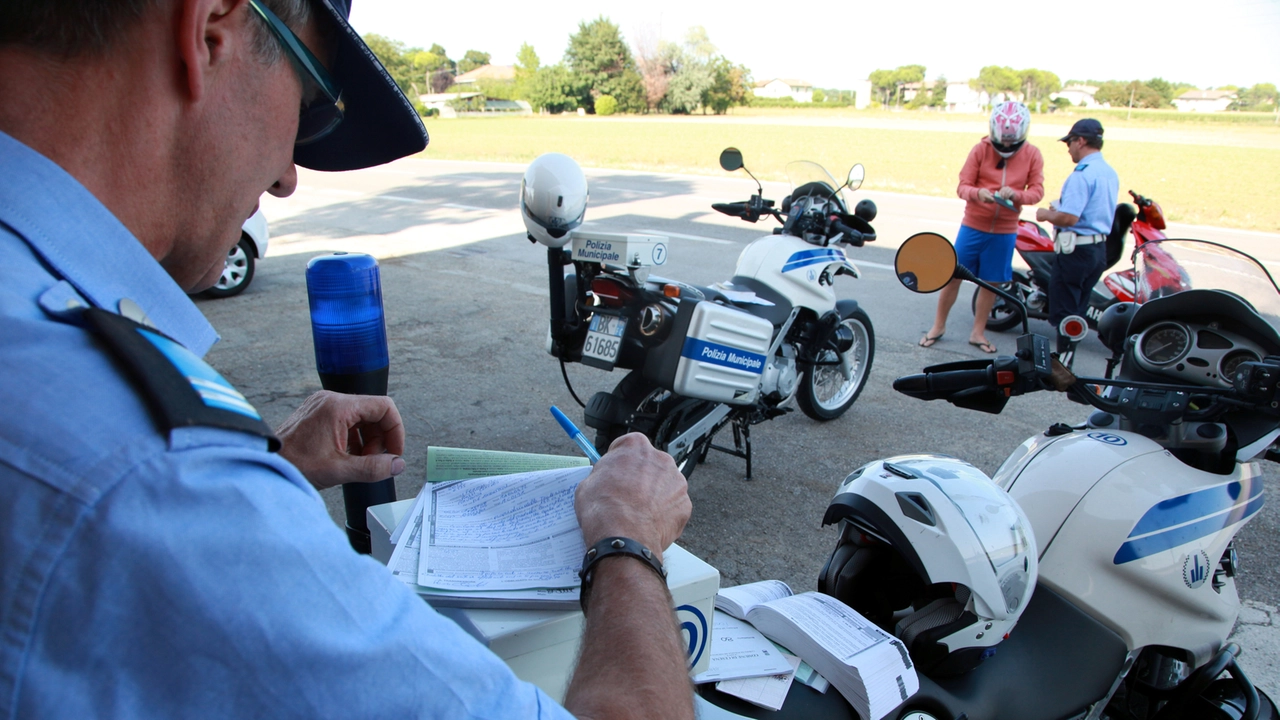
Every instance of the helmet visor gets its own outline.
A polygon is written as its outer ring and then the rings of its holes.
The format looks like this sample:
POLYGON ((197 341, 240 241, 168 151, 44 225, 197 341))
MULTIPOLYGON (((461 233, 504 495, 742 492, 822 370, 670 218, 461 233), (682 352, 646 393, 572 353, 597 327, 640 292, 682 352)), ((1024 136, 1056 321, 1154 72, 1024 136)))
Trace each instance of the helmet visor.
POLYGON ((1024 526, 1024 520, 1011 499, 993 483, 975 469, 973 475, 949 473, 955 477, 946 477, 931 468, 927 478, 942 490, 963 516, 980 542, 994 571, 998 573, 1001 568, 1030 551, 1031 543, 1024 526))

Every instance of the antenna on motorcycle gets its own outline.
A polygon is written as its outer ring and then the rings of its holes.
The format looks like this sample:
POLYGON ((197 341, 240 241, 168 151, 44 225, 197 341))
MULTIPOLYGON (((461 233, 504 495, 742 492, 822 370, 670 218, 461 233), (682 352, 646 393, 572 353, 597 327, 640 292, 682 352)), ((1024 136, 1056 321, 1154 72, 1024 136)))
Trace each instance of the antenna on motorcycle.
POLYGON ((759 181, 745 166, 741 151, 736 148, 730 147, 723 150, 719 159, 720 166, 726 171, 732 172, 742 168, 751 178, 757 182, 758 190, 758 195, 762 195, 762 186, 759 181))

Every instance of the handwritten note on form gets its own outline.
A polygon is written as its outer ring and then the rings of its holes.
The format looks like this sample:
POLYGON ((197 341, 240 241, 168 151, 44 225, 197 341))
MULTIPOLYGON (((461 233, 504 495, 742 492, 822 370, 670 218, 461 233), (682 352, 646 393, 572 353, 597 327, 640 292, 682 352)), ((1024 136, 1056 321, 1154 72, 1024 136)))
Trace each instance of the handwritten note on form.
POLYGON ((575 487, 590 473, 590 466, 448 482, 423 488, 431 494, 424 500, 417 584, 429 588, 465 591, 508 590, 575 587, 580 583, 577 573, 586 550, 573 508, 575 487))

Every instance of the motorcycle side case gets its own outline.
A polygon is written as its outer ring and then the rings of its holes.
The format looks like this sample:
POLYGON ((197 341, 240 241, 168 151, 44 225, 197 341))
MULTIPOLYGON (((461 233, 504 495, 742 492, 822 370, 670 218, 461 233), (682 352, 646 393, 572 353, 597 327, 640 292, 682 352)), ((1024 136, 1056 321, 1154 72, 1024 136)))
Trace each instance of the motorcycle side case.
POLYGON ((1200 665, 1218 650, 1232 628, 1240 607, 1233 580, 1218 565, 1235 533, 1263 506, 1263 481, 1255 463, 1238 464, 1230 475, 1208 473, 1187 466, 1155 442, 1136 433, 1089 429, 1054 437, 1037 436, 1026 441, 992 478, 1022 506, 1040 543, 1040 583, 1062 594, 1064 598, 1116 632, 1131 650, 1152 645, 1186 649, 1200 665))
POLYGON ((669 338, 649 352, 643 371, 647 378, 682 396, 738 405, 755 403, 759 392, 760 380, 772 341, 774 328, 771 322, 734 308, 713 302, 682 299, 669 338))

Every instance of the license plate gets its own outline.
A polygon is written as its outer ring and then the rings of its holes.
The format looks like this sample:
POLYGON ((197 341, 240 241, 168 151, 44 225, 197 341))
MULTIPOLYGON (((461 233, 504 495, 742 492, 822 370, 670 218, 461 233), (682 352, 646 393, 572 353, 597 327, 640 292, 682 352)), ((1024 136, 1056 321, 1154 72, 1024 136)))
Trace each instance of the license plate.
POLYGON ((617 359, 626 326, 626 318, 610 315, 596 314, 592 318, 586 338, 583 345, 583 363, 610 371, 617 359))

